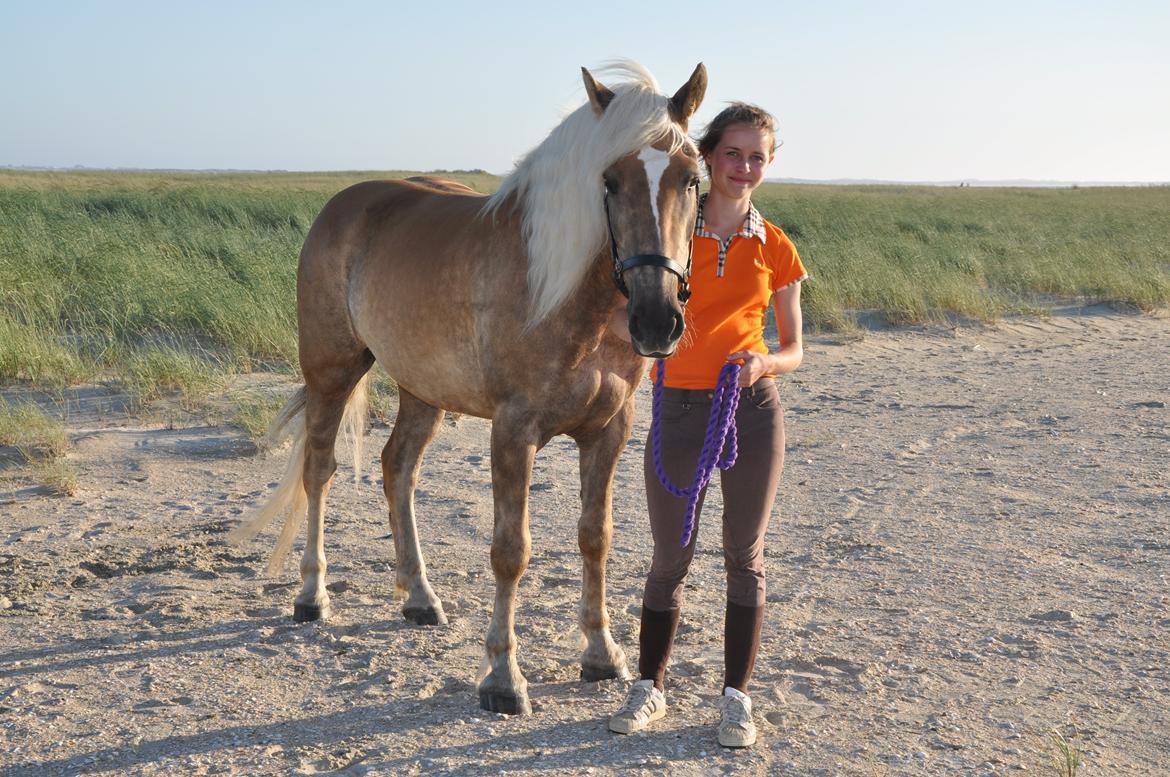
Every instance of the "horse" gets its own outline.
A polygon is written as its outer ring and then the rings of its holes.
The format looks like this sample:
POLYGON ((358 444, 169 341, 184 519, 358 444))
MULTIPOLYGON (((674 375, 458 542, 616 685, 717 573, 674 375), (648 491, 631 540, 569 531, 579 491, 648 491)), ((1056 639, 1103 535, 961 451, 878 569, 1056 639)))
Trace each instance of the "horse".
POLYGON ((514 624, 518 582, 530 559, 528 496, 534 456, 554 435, 568 435, 579 445, 582 510, 577 531, 584 572, 578 622, 587 642, 580 661, 583 680, 629 679, 624 653, 610 635, 604 570, 612 537, 612 480, 634 420, 634 393, 651 358, 669 356, 682 338, 690 244, 697 212, 699 158, 686 126, 706 92, 707 72, 701 63, 674 96, 660 95, 654 76, 635 62, 617 62, 606 69, 619 80, 610 88, 581 68, 588 101, 567 115, 542 142, 521 159, 490 198, 442 178, 363 182, 345 189, 329 200, 310 228, 300 255, 297 277, 299 354, 304 383, 281 410, 268 433, 271 440, 291 431, 293 454, 273 496, 230 534, 235 541, 251 538, 283 511, 288 514, 268 567, 275 577, 307 516, 306 546, 299 566, 304 586, 294 600, 294 619, 303 622, 329 617, 323 537, 325 499, 336 469, 335 440, 343 429, 359 444, 366 416, 366 381, 375 361, 398 383, 399 409, 381 461, 396 562, 396 589, 406 595, 401 614, 412 624, 440 625, 448 620, 430 584, 418 537, 413 499, 423 453, 448 411, 489 419, 494 522, 490 556, 496 591, 477 692, 483 709, 510 714, 531 713, 526 681, 517 664, 514 624), (615 331, 608 322, 624 307, 629 332, 615 331))

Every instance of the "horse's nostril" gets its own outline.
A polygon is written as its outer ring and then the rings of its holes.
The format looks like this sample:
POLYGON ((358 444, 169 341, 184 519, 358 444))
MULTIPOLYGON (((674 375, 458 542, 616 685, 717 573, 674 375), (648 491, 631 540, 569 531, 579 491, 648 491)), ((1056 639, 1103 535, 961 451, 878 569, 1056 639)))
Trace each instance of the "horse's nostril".
POLYGON ((674 325, 671 334, 671 341, 674 342, 680 340, 685 330, 685 324, 683 315, 680 313, 674 313, 674 325))
POLYGON ((639 319, 637 315, 631 314, 628 317, 628 328, 631 338, 640 339, 640 334, 639 319))

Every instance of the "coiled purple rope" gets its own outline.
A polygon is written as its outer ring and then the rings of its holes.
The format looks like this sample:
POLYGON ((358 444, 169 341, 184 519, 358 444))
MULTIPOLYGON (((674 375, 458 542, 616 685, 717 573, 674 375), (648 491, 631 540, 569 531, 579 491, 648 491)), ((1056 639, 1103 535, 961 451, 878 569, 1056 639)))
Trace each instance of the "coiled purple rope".
POLYGON ((658 360, 653 396, 651 428, 652 453, 657 477, 667 491, 675 496, 688 499, 680 545, 685 547, 690 543, 695 527, 695 514, 699 496, 707 485, 716 468, 727 470, 733 466, 737 457, 737 442, 735 416, 740 396, 738 381, 741 365, 731 362, 724 365, 720 371, 713 395, 704 441, 699 455, 696 474, 693 483, 688 488, 680 488, 671 481, 664 468, 661 452, 661 398, 664 384, 665 364, 663 360, 658 360))

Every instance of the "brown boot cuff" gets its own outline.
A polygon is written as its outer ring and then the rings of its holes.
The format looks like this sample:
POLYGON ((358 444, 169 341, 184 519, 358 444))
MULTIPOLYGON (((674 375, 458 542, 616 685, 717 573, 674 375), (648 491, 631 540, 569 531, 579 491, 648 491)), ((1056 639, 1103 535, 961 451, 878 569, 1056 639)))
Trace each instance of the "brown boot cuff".
POLYGON ((664 611, 653 610, 643 605, 641 615, 641 623, 639 641, 639 659, 638 663, 640 679, 652 679, 658 689, 662 690, 666 667, 669 659, 681 612, 677 608, 664 611))
POLYGON ((728 602, 725 623, 725 675, 724 686, 734 688, 745 693, 755 665, 761 638, 764 606, 750 607, 728 602))

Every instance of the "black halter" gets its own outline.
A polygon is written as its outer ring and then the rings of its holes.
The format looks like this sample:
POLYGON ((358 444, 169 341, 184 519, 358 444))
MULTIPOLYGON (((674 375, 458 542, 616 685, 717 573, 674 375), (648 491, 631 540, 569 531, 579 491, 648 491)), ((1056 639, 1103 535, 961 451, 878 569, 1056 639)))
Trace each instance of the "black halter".
MULTIPOLYGON (((623 277, 624 271, 639 266, 661 267, 675 274, 679 278, 678 294, 679 304, 685 305, 691 294, 688 283, 692 265, 694 228, 692 227, 688 248, 687 264, 685 268, 670 258, 659 254, 640 254, 621 260, 619 256, 608 205, 608 189, 603 197, 613 263, 613 279, 618 290, 628 299, 629 291, 623 277)), ((695 187, 696 197, 696 220, 697 220, 699 201, 698 187, 695 187)))

